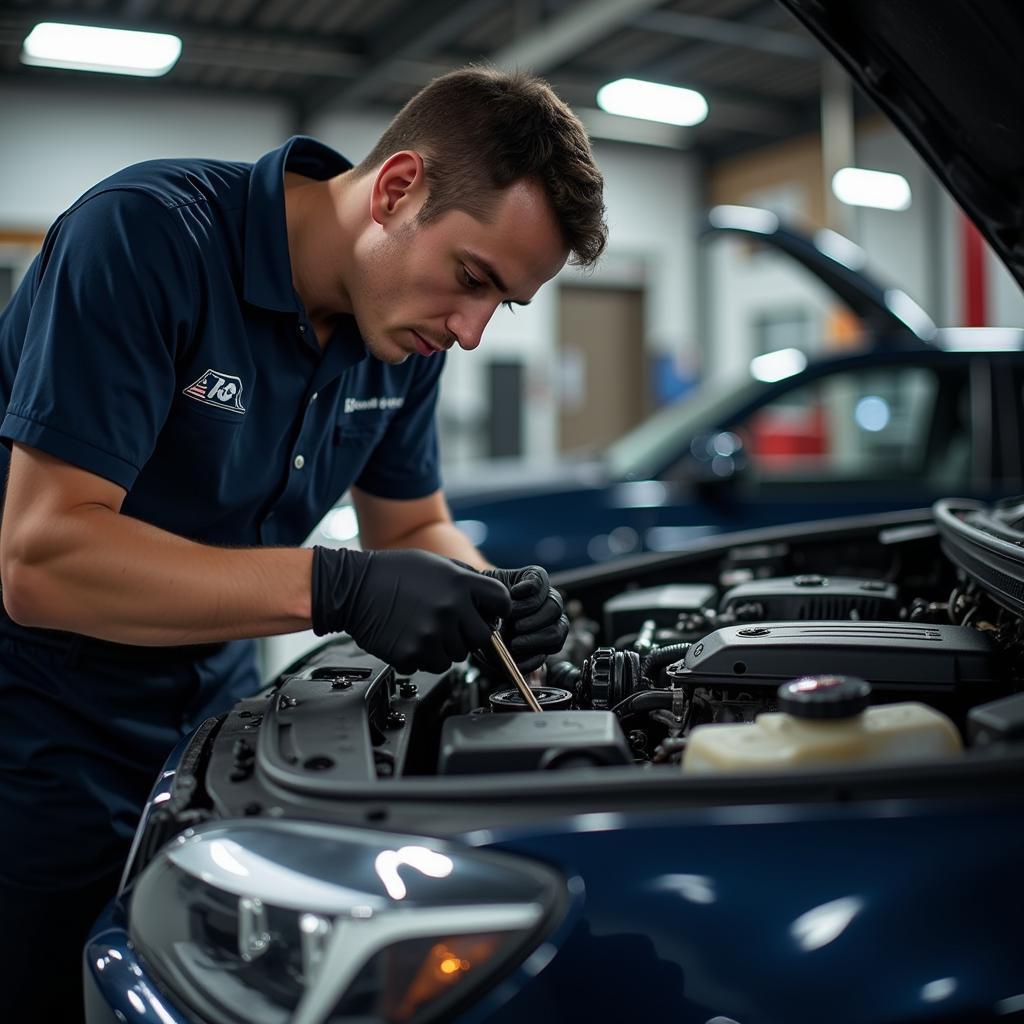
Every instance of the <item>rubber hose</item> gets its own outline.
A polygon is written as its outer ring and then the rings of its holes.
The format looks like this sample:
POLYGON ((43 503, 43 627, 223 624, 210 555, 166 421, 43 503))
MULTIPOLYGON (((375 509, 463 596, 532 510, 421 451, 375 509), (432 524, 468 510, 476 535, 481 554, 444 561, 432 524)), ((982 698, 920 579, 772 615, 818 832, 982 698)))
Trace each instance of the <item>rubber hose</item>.
POLYGON ((623 716, 662 708, 671 709, 673 705, 674 691, 668 690, 644 690, 635 692, 618 703, 612 710, 616 715, 623 716))
POLYGON ((647 655, 642 664, 642 675, 652 685, 656 685, 659 681, 660 673, 666 666, 682 659, 691 647, 692 643, 677 643, 656 650, 647 655))

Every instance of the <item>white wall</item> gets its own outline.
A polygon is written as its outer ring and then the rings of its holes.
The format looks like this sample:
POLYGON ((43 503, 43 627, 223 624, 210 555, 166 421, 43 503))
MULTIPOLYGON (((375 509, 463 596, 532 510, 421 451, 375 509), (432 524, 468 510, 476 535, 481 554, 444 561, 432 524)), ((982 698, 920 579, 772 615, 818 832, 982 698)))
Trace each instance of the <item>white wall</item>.
MULTIPOLYGON (((599 142, 594 145, 596 159, 605 177, 610 238, 606 277, 614 278, 628 260, 644 266, 648 293, 645 330, 647 347, 656 353, 675 354, 692 349, 696 343, 695 289, 696 285, 695 245, 701 210, 699 173, 695 161, 684 154, 660 149, 599 142)), ((594 281, 600 282, 605 271, 599 269, 594 281)))
POLYGON ((157 157, 202 156, 249 160, 278 145, 288 133, 288 113, 283 104, 229 99, 210 101, 176 97, 128 95, 114 88, 74 91, 4 87, 0 91, 0 227, 42 229, 92 184, 128 164, 157 157))
POLYGON ((1021 287, 1010 274, 1003 263, 990 252, 987 257, 987 303, 988 322, 989 326, 1012 327, 1024 327, 1024 292, 1021 287))
POLYGON ((935 210, 929 208, 930 171, 900 134, 888 126, 859 132, 856 141, 856 160, 859 167, 901 174, 909 183, 912 195, 911 207, 900 212, 858 207, 853 208, 857 241, 868 253, 870 267, 883 281, 901 288, 938 320, 945 319, 945 310, 935 308, 936 290, 930 275, 932 264, 929 253, 938 242, 939 225, 934 220, 935 210))
MULTIPOLYGON (((908 179, 913 195, 911 206, 905 211, 893 212, 861 208, 857 210, 858 241, 868 252, 873 267, 910 294, 942 325, 963 324, 963 265, 960 209, 909 143, 892 127, 884 126, 858 135, 856 156, 861 167, 898 172, 908 179)), ((1024 326, 1024 294, 991 249, 986 254, 988 323, 992 326, 1024 326)))

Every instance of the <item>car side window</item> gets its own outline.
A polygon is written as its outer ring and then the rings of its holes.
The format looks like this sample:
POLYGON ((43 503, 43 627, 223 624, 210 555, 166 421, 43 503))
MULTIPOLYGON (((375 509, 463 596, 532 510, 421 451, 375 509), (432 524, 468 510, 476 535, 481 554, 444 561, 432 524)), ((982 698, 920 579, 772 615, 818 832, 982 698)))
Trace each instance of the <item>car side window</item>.
POLYGON ((745 445, 752 478, 765 482, 891 482, 904 484, 913 480, 939 487, 953 487, 969 479, 970 435, 968 374, 941 373, 927 367, 894 366, 836 373, 798 388, 768 404, 735 428, 745 445))

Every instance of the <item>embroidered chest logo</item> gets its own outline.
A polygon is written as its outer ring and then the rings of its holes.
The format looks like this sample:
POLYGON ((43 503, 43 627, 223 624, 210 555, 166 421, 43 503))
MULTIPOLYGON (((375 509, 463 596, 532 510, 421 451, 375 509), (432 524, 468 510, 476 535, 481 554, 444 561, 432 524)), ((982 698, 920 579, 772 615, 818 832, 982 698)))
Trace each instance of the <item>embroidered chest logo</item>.
POLYGON ((380 396, 367 398, 346 397, 344 403, 344 414, 348 415, 355 412, 391 410, 401 409, 404 404, 404 396, 380 396))
POLYGON ((211 369, 207 369, 194 383, 184 389, 182 393, 202 403, 241 414, 246 412, 241 402, 242 382, 238 376, 211 369))

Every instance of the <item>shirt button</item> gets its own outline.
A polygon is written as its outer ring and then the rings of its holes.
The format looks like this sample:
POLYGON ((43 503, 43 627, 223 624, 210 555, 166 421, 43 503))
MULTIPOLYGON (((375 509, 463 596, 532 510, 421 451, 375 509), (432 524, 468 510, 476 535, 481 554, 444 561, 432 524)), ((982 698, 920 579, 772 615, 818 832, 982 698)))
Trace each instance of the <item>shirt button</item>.
POLYGON ((300 470, 304 467, 305 461, 303 455, 300 454, 295 457, 293 464, 295 469, 300 470))
POLYGON ((310 405, 311 404, 317 400, 318 396, 318 392, 313 392, 309 400, 310 405))
POLYGON ((304 324, 300 324, 298 327, 300 334, 304 334, 306 332, 306 328, 304 324))

